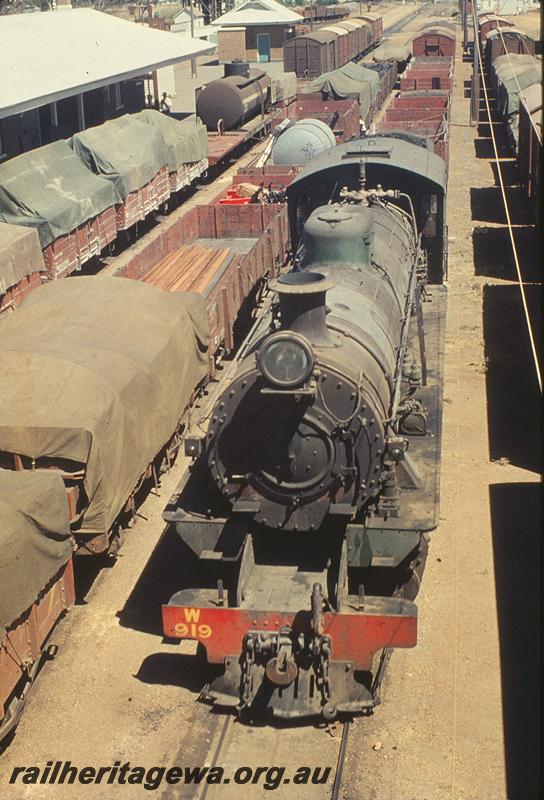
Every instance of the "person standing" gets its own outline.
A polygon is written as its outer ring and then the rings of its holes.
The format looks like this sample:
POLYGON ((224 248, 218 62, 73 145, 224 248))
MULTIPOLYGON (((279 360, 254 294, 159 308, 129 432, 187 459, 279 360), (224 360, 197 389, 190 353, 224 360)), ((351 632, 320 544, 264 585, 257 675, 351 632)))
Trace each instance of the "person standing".
POLYGON ((160 104, 160 111, 164 113, 169 115, 171 112, 172 104, 172 100, 166 92, 163 92, 162 97, 160 104))

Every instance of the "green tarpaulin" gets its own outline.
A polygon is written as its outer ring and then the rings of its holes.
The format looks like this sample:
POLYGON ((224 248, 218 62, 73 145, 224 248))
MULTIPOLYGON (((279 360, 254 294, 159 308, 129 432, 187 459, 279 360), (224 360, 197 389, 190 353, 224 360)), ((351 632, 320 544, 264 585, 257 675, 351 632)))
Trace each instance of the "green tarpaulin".
POLYGON ((383 39, 381 44, 369 54, 373 61, 379 62, 382 61, 395 61, 399 62, 408 61, 412 51, 412 43, 411 38, 406 40, 406 34, 401 34, 400 37, 395 36, 391 36, 383 39))
POLYGON ((56 576, 62 567, 69 559, 72 552, 67 500, 63 480, 51 470, 19 472, 0 469, 0 640, 4 636, 5 630, 33 605, 39 595, 56 576))
POLYGON ((337 99, 356 98, 360 104, 360 112, 362 119, 366 117, 379 90, 379 77, 376 72, 352 63, 348 63, 341 68, 324 74, 310 82, 302 89, 302 93, 311 93, 318 92, 337 99))
POLYGON ((121 201, 120 196, 111 183, 95 175, 84 166, 65 141, 59 141, 22 154, 0 165, 0 221, 36 228, 43 248, 60 236, 69 233, 88 220, 121 201))
POLYGON ((153 179, 162 167, 168 164, 169 157, 168 148, 161 130, 131 115, 126 115, 74 135, 69 142, 74 151, 89 170, 111 181, 123 199, 130 193, 143 187, 153 179))
POLYGON ((497 84, 497 102, 500 113, 505 117, 519 112, 519 93, 526 88, 536 83, 541 83, 541 64, 534 56, 522 54, 508 54, 496 58, 493 65, 496 74, 497 84))
POLYGON ((183 165, 197 162, 207 157, 208 153, 208 144, 207 129, 199 119, 195 117, 180 121, 166 114, 150 109, 146 109, 133 117, 158 129, 163 134, 168 154, 168 168, 170 172, 176 171, 183 165))
POLYGON ((109 530, 146 467, 171 436, 194 391, 207 372, 207 317, 202 297, 189 293, 168 293, 146 284, 124 278, 95 276, 66 279, 51 283, 33 291, 16 312, 0 320, 0 356, 3 378, 0 388, 0 451, 41 459, 67 460, 72 470, 85 466, 84 488, 89 503, 82 517, 80 533, 96 536, 109 530))

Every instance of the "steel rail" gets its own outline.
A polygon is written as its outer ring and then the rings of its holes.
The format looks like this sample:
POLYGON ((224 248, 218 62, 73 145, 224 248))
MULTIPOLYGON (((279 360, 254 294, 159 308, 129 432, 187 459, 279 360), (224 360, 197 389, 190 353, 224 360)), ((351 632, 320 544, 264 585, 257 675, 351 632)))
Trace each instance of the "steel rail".
POLYGON ((535 369, 540 390, 542 394, 542 379, 536 344, 534 339, 531 321, 517 249, 515 241, 508 202, 506 195, 504 180, 494 131, 485 75, 482 62, 477 20, 474 16, 474 46, 477 50, 485 102, 493 147, 502 197, 510 240, 513 253, 522 301, 535 369))
POLYGON ((343 724, 343 728, 341 740, 336 767, 335 777, 331 796, 331 800, 338 800, 342 786, 342 781, 347 748, 348 739, 352 724, 351 720, 346 720, 343 724))

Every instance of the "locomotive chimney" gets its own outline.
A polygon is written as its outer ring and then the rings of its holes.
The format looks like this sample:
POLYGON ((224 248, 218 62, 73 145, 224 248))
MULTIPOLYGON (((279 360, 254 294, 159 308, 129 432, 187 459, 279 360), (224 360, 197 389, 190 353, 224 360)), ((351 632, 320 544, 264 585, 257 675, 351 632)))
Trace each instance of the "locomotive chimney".
POLYGON ((326 324, 326 307, 325 303, 326 291, 334 287, 334 283, 323 275, 319 273, 302 271, 289 273, 270 283, 271 288, 279 293, 282 329, 288 329, 303 335, 312 344, 319 346, 330 346, 332 342, 326 324))

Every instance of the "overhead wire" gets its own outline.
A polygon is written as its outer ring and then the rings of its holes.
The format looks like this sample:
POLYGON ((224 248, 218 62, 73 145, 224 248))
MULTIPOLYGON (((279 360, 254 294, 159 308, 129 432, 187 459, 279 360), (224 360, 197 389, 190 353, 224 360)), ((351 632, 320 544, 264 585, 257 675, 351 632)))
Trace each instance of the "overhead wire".
MULTIPOLYGON (((526 322, 535 369, 540 390, 542 394, 542 380, 537 348, 534 337, 531 321, 517 249, 504 182, 500 160, 491 116, 491 112, 484 72, 478 30, 478 22, 475 14, 473 18, 474 32, 474 45, 477 49, 478 53, 479 68, 481 76, 485 102, 488 117, 491 136, 504 208, 507 221, 507 225, 513 254, 526 322)), ((521 95, 521 90, 516 76, 516 82, 521 95)))

